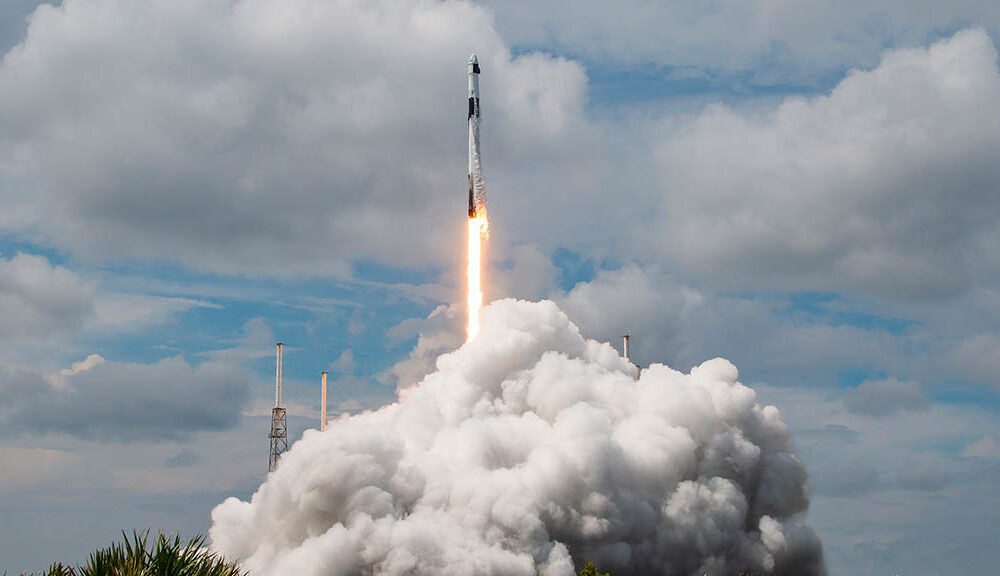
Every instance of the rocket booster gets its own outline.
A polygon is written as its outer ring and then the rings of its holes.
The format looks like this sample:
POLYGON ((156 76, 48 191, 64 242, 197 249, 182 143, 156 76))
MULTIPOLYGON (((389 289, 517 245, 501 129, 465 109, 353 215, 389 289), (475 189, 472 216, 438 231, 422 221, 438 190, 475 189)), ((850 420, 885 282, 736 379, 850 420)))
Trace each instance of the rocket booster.
POLYGON ((486 195, 481 162, 480 147, 480 104, 479 83, 480 69, 477 55, 471 54, 468 65, 468 119, 469 141, 469 166, 468 170, 469 186, 469 217, 474 218, 481 213, 485 215, 486 207, 486 195))

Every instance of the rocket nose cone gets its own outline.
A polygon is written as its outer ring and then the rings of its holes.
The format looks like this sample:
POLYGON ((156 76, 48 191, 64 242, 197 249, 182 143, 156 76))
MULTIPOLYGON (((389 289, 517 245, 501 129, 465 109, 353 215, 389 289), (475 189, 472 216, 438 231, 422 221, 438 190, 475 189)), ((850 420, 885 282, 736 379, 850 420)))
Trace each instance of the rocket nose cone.
POLYGON ((479 63, 477 55, 473 53, 470 57, 469 60, 469 64, 477 64, 479 63))

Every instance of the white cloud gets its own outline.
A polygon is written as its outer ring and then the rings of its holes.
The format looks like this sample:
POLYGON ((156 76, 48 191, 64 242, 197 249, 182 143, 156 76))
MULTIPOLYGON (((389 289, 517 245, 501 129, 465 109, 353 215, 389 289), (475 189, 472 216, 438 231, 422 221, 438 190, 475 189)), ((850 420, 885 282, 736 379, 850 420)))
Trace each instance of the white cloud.
POLYGON ((59 375, 64 376, 74 376, 91 369, 98 365, 103 364, 106 360, 98 354, 91 354, 81 361, 72 363, 71 368, 60 370, 59 375))
POLYGON ((631 334, 632 358, 640 364, 664 360, 677 367, 689 367, 717 355, 732 358, 753 370, 755 377, 782 384, 816 386, 831 383, 845 367, 864 369, 892 369, 905 363, 899 350, 901 339, 878 328, 866 329, 845 324, 831 325, 822 320, 798 319, 787 310, 795 306, 778 297, 759 297, 718 293, 685 284, 655 267, 641 267, 632 265, 621 269, 600 271, 592 281, 578 283, 570 292, 553 296, 576 320, 585 333, 618 344, 625 333, 631 334))
POLYGON ((991 385, 995 387, 1000 387, 1000 336, 994 333, 981 333, 962 340, 955 345, 948 362, 954 370, 963 376, 977 382, 991 385))
POLYGON ((892 418, 871 418, 846 411, 840 390, 778 387, 759 385, 753 387, 762 401, 778 405, 795 436, 797 448, 807 466, 816 494, 808 517, 824 542, 831 574, 860 574, 884 567, 904 573, 949 573, 948 566, 961 564, 977 572, 992 564, 990 552, 951 553, 942 551, 942 543, 971 542, 987 542, 993 507, 1000 497, 995 471, 956 453, 950 446, 959 446, 986 433, 995 437, 1000 431, 994 412, 975 405, 933 404, 922 412, 901 412, 892 418))
MULTIPOLYGON (((995 45, 985 32, 971 28, 925 49, 887 51, 874 69, 850 73, 830 93, 752 110, 713 105, 691 116, 640 113, 593 123, 585 112, 588 76, 577 62, 531 53, 512 58, 488 11, 472 4, 414 2, 356 5, 305 0, 244 2, 237 5, 68 0, 59 8, 39 9, 26 42, 8 54, 0 68, 0 115, 12 125, 0 154, 23 173, 4 193, 9 204, 45 205, 28 225, 77 255, 113 261, 164 258, 216 273, 346 275, 350 263, 363 258, 402 266, 457 265, 462 222, 456 215, 464 188, 464 131, 461 124, 465 54, 478 50, 484 62, 484 151, 497 250, 510 253, 522 284, 497 276, 496 286, 539 293, 554 277, 543 256, 564 245, 598 258, 656 260, 681 278, 726 289, 838 290, 886 298, 948 296, 996 279, 1000 270, 989 255, 1000 245, 1000 205, 991 191, 1000 169, 992 160, 1000 150, 1000 118, 993 111, 1000 94, 995 45), (102 83, 90 81, 105 59, 121 65, 101 70, 102 83), (73 100, 48 95, 74 93, 73 100)), ((742 11, 723 10, 719 16, 743 22, 742 11)))
POLYGON ((893 378, 874 381, 866 380, 856 388, 847 392, 844 399, 845 404, 850 412, 876 417, 886 416, 903 411, 917 411, 926 410, 930 404, 919 383, 912 381, 903 381, 893 378))
POLYGON ((1000 30, 1000 10, 992 3, 975 0, 958 0, 950 2, 885 0, 851 3, 828 0, 809 2, 742 2, 738 0, 722 0, 710 3, 671 1, 658 2, 626 1, 615 3, 614 9, 601 2, 574 2, 572 17, 567 17, 565 3, 547 0, 535 1, 500 0, 486 2, 497 14, 497 27, 507 40, 516 45, 539 46, 561 53, 577 54, 597 62, 610 63, 619 68, 674 66, 678 75, 699 76, 721 72, 752 74, 751 80, 762 84, 814 81, 833 70, 874 63, 886 46, 923 44, 943 30, 954 29, 975 21, 995 31, 1000 30))
POLYGON ((205 301, 187 298, 154 296, 138 294, 118 294, 110 293, 100 295, 94 303, 93 322, 95 328, 117 331, 137 331, 175 319, 181 313, 194 308, 206 308, 221 309, 220 305, 205 301))
POLYGON ((204 493, 224 493, 232 489, 235 483, 242 479, 243 469, 230 471, 223 467, 217 467, 209 474, 204 468, 183 466, 157 469, 124 467, 114 470, 113 477, 117 487, 137 494, 148 495, 195 494, 204 493))
POLYGON ((863 498, 878 486, 879 479, 877 470, 870 464, 854 461, 826 470, 819 470, 813 477, 813 482, 816 486, 819 494, 835 497, 863 498))
POLYGON ((876 69, 852 72, 827 95, 811 98, 788 98, 774 110, 754 114, 717 105, 688 120, 669 119, 659 124, 664 135, 655 152, 660 162, 661 195, 653 226, 636 226, 639 253, 666 259, 674 267, 719 286, 790 290, 853 291, 894 299, 955 294, 998 277, 994 255, 998 249, 1000 205, 994 192, 1000 168, 993 160, 1000 149, 1000 118, 993 105, 1000 97, 1000 76, 994 44, 983 31, 969 28, 926 49, 888 51, 876 69))
POLYGON ((963 456, 988 460, 993 460, 1000 459, 1000 445, 992 434, 986 433, 983 437, 967 446, 963 452, 963 456))
POLYGON ((38 448, 22 448, 11 446, 0 446, 0 460, 3 464, 4 473, 0 477, 0 493, 11 491, 30 486, 47 485, 59 478, 61 473, 71 466, 76 465, 76 459, 73 455, 63 451, 38 448))
POLYGON ((45 257, 20 253, 9 259, 0 258, 0 319, 0 338, 45 337, 53 333, 62 333, 82 326, 91 313, 96 288, 93 283, 87 282, 66 268, 52 265, 45 257))
POLYGON ((71 388, 68 383, 68 378, 90 370, 95 367, 106 362, 104 358, 97 354, 90 354, 84 360, 72 363, 70 367, 59 370, 57 373, 49 375, 46 380, 56 388, 62 390, 67 391, 71 388))
POLYGON ((7 54, 0 69, 0 117, 8 127, 0 144, 0 156, 34 177, 29 185, 3 187, 6 202, 37 206, 32 223, 52 241, 84 257, 109 260, 164 258, 215 272, 346 274, 348 262, 361 257, 410 266, 449 259, 462 223, 465 59, 475 49, 482 60, 488 175, 511 163, 540 168, 564 151, 560 143, 580 132, 586 78, 578 64, 533 53, 513 58, 493 29, 489 12, 469 3, 416 1, 357 4, 311 0, 199 3, 66 0, 60 7, 39 7, 25 43, 7 54))
POLYGON ((193 367, 181 357, 172 357, 149 364, 113 362, 95 362, 87 370, 78 370, 73 375, 60 375, 61 386, 53 386, 45 379, 29 372, 0 371, 4 402, 0 410, 0 420, 11 430, 37 435, 60 434, 96 440, 139 441, 185 438, 198 431, 228 429, 238 422, 249 395, 248 376, 241 368, 228 364, 206 362, 193 367))
POLYGON ((501 295, 514 298, 533 300, 544 298, 553 290, 557 283, 559 271, 549 258, 535 245, 518 245, 511 248, 507 253, 495 254, 506 247, 502 245, 497 246, 495 251, 494 246, 487 244, 487 250, 493 260, 485 271, 485 288, 487 294, 501 295))
POLYGON ((5 344, 0 350, 0 361, 23 363, 28 360, 44 361, 45 352, 64 353, 69 343, 84 335, 132 332, 174 320, 182 313, 194 307, 218 307, 213 303, 185 298, 152 296, 144 294, 111 292, 103 288, 99 282, 91 280, 64 266, 54 264, 46 257, 33 254, 19 253, 8 259, 0 258, 0 338, 5 344))
POLYGON ((336 372, 347 373, 352 373, 354 370, 356 365, 353 353, 351 349, 345 349, 338 358, 337 360, 330 364, 330 368, 336 372))
POLYGON ((950 481, 946 468, 940 462, 925 457, 907 459, 897 471, 897 483, 900 488, 906 490, 914 490, 926 492, 936 492, 942 490, 950 481))
POLYGON ((241 363, 251 360, 275 355, 278 340, 268 322, 263 318, 257 317, 244 323, 232 346, 228 348, 206 352, 204 355, 215 361, 235 363, 241 363))

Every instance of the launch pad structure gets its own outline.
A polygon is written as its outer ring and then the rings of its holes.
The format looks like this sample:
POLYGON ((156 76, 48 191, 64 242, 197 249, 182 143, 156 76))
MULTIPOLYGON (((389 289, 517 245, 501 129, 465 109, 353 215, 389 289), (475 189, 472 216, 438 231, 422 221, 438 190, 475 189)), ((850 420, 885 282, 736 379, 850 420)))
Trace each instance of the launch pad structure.
POLYGON ((282 367, 283 343, 277 343, 276 384, 276 399, 275 406, 272 411, 271 428, 269 435, 270 444, 269 473, 276 469, 279 458, 288 448, 287 429, 286 410, 281 406, 282 392, 282 367))

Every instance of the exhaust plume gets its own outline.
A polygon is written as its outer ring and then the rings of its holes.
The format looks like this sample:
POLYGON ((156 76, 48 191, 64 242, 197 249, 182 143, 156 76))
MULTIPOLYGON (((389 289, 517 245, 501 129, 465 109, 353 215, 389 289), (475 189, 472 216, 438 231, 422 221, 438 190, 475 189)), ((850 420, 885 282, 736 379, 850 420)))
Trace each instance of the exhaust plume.
POLYGON ((515 575, 572 576, 587 560, 614 574, 727 575, 746 570, 768 574, 805 576, 824 574, 820 542, 801 519, 808 506, 805 468, 791 449, 789 433, 776 407, 758 405, 754 391, 737 382, 737 369, 725 359, 710 360, 685 374, 655 363, 635 378, 634 367, 608 344, 586 339, 555 303, 500 300, 484 308, 479 336, 437 360, 437 369, 387 407, 331 422, 326 434, 308 429, 247 503, 231 497, 213 510, 212 547, 258 576, 353 574, 404 575, 515 575))
POLYGON ((482 279, 483 241, 488 238, 488 221, 486 212, 484 210, 468 220, 468 246, 467 269, 467 308, 468 320, 466 333, 467 341, 471 341, 477 335, 480 325, 480 313, 483 302, 482 279))

